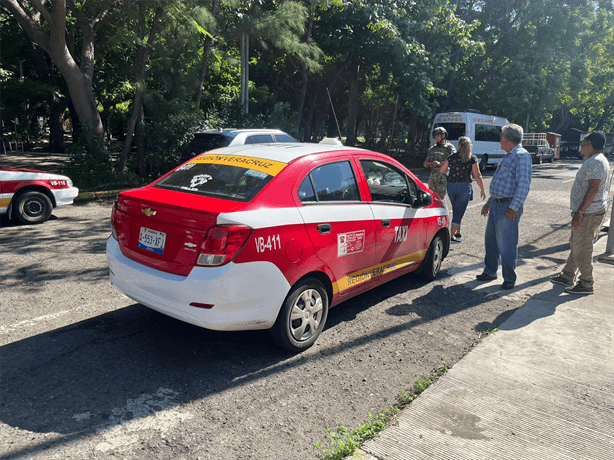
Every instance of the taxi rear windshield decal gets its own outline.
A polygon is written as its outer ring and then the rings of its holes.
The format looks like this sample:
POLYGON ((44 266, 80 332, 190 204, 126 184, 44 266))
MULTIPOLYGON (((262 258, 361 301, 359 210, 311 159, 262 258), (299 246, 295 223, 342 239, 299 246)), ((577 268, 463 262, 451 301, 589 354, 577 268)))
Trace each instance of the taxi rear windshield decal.
POLYGON ((246 168, 265 173, 271 176, 276 176, 288 164, 281 162, 252 157, 230 155, 210 154, 199 156, 189 161, 189 163, 203 163, 224 165, 228 165, 246 168))
POLYGON ((226 155, 206 155, 202 157, 198 157, 181 166, 156 183, 155 187, 230 200, 247 202, 254 198, 286 165, 285 163, 252 158, 226 155))

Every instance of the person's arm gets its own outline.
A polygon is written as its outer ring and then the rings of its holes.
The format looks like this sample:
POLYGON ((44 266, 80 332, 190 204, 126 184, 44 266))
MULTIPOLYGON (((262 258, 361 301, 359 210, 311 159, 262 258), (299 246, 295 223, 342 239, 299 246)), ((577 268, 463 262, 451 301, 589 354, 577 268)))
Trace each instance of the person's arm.
POLYGON ((588 189, 580 206, 578 210, 574 215, 572 219, 572 227, 578 228, 582 226, 581 225, 583 218, 584 212, 589 208, 598 192, 601 181, 601 179, 588 179, 588 189))
POLYGON ((482 177, 477 163, 473 163, 472 168, 472 174, 474 178, 479 186, 481 190, 481 196, 484 201, 486 198, 482 177))
POLYGON ((425 160, 423 164, 424 167, 428 169, 432 166, 432 158, 430 149, 427 153, 426 159, 425 160))
POLYGON ((439 170, 439 172, 443 174, 447 173, 449 167, 449 163, 448 160, 445 160, 443 164, 441 166, 439 170))

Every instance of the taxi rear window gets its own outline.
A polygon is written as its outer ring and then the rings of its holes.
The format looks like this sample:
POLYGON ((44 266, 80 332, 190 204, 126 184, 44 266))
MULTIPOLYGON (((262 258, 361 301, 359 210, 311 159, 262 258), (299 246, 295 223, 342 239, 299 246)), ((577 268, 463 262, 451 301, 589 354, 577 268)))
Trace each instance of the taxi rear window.
POLYGON ((202 155, 181 166, 166 177, 155 184, 155 187, 230 200, 247 202, 253 199, 287 164, 284 163, 256 158, 227 155, 202 155))

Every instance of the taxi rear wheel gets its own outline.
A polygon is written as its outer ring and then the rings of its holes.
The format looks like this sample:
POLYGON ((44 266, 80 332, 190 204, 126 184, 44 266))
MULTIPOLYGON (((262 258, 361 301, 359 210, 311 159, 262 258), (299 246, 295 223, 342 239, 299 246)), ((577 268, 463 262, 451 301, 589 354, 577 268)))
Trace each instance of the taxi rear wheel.
POLYGON ((444 256, 444 244, 440 235, 437 235, 432 241, 423 264, 420 274, 422 277, 430 281, 436 279, 439 274, 444 256))
POLYGON ((50 199, 43 193, 36 191, 28 191, 18 196, 15 203, 14 212, 18 220, 25 224, 35 224, 44 222, 49 218, 52 212, 53 206, 50 199))
POLYGON ((314 278, 308 278, 295 285, 288 295, 281 309, 275 324, 271 330, 273 340, 280 346, 292 352, 300 352, 309 348, 317 339, 324 327, 327 317, 329 305, 328 295, 324 286, 320 281, 314 278))

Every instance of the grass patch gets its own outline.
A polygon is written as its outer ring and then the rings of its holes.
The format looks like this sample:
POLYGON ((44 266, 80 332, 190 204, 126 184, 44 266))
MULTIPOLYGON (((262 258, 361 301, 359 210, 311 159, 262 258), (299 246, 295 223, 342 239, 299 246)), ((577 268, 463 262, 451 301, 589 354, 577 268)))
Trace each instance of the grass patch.
POLYGON ((498 326, 494 328, 483 331, 478 331, 479 333, 479 338, 480 340, 499 330, 498 326))
POLYGON ((389 407, 384 413, 377 415, 368 412, 368 420, 351 430, 341 424, 335 429, 327 426, 329 447, 319 442, 314 443, 314 449, 318 449, 322 452, 315 454, 319 460, 341 460, 354 454, 357 448, 366 441, 375 437, 389 425, 399 410, 409 404, 433 383, 446 373, 450 366, 445 357, 441 357, 442 364, 434 368, 428 376, 423 375, 415 381, 411 390, 401 392, 397 398, 397 402, 389 407))

